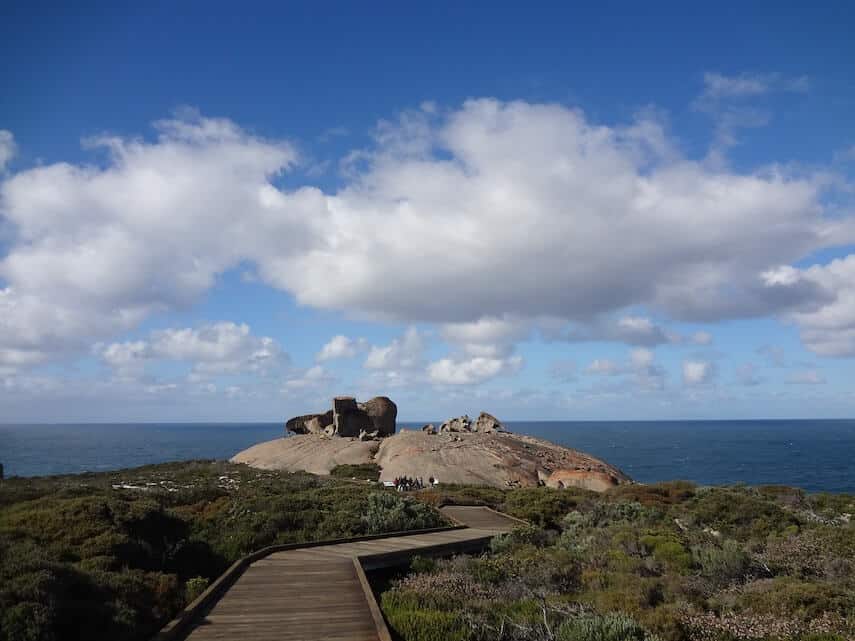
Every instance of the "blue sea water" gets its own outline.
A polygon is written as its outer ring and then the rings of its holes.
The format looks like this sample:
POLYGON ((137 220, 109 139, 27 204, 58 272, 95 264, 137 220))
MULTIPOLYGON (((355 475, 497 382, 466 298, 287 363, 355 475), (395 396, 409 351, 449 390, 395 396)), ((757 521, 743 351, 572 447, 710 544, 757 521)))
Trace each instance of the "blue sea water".
MULTIPOLYGON (((508 422, 511 431, 532 435, 594 454, 617 466, 639 482, 685 479, 702 484, 783 484, 801 487, 809 491, 855 492, 855 420, 754 420, 746 421, 584 422, 508 422)), ((282 423, 208 424, 156 424, 0 425, 0 460, 7 475, 31 476, 108 470, 160 462, 194 459, 225 459, 255 443, 282 436, 282 423)), ((400 423, 404 427, 419 427, 412 423, 400 423)))

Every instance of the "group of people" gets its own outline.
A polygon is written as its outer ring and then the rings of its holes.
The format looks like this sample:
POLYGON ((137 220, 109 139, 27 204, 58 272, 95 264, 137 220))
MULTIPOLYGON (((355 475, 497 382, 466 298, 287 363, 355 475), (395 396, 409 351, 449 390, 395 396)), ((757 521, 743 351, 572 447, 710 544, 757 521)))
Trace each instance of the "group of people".
MULTIPOLYGON (((424 489, 426 486, 422 478, 423 477, 413 478, 404 476, 394 478, 394 486, 397 491, 407 491, 424 489)), ((440 482, 433 477, 428 478, 428 487, 436 485, 440 482)))

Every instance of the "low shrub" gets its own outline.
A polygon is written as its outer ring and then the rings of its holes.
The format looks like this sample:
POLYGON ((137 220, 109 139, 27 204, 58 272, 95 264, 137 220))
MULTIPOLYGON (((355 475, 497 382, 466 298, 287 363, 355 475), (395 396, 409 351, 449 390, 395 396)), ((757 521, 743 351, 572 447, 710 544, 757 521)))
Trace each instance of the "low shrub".
POLYGON ((384 609, 389 624, 398 636, 409 641, 465 641, 470 639, 470 628, 460 614, 426 609, 418 609, 400 610, 388 607, 384 609))
POLYGON ((805 581, 789 577, 781 577, 773 579, 756 581, 747 585, 731 599, 726 597, 715 602, 725 604, 741 612, 751 611, 757 613, 784 616, 805 621, 816 619, 827 613, 851 617, 855 611, 855 592, 838 585, 805 581))
POLYGON ((692 565, 692 555, 675 537, 665 534, 648 534, 638 539, 646 553, 652 555, 654 559, 663 565, 669 570, 681 573, 688 571, 692 565))
POLYGON ((525 545, 533 545, 541 548, 555 540, 554 534, 540 528, 532 526, 524 526, 507 533, 500 534, 494 537, 490 543, 490 549, 494 554, 504 552, 511 552, 525 545))
POLYGON ((199 597, 208 587, 210 583, 209 579, 205 577, 196 577, 189 579, 185 585, 185 601, 189 604, 199 597))
POLYGON ((411 572, 418 574, 433 572, 436 568, 436 562, 433 558, 416 555, 412 559, 410 563, 410 568, 411 572))
POLYGON ((620 613, 610 613, 603 615, 589 615, 570 618, 563 622, 556 631, 556 641, 655 641, 656 637, 650 634, 632 618, 620 613))
POLYGON ((482 505, 494 508, 499 508, 505 499, 507 492, 501 489, 485 486, 443 484, 437 487, 424 489, 419 495, 419 499, 433 506, 448 505, 482 505))
POLYGON ((616 486, 604 493, 605 500, 637 502, 647 507, 665 507, 686 502, 695 496, 697 488, 693 483, 686 481, 672 481, 652 484, 629 484, 616 486))
POLYGON ((399 589, 385 592, 381 596, 381 605, 385 618, 397 637, 411 641, 467 641, 470 637, 469 628, 459 613, 431 607, 426 600, 410 590, 399 589))
POLYGON ((750 567, 751 559, 738 542, 728 539, 723 542, 721 546, 713 545, 696 546, 692 548, 692 556, 702 575, 717 584, 727 584, 735 580, 744 578, 750 567))
POLYGON ((381 470, 380 466, 375 463, 364 463, 362 464, 344 464, 335 466, 330 472, 331 476, 338 478, 378 481, 380 476, 381 470))
POLYGON ((794 526, 798 529, 803 524, 795 513, 749 488, 735 487, 731 488, 710 488, 698 493, 692 501, 684 505, 687 510, 687 521, 714 529, 743 542, 752 539, 764 539, 771 534, 778 533, 794 526))
POLYGON ((501 504, 501 509, 510 514, 542 528, 559 529, 561 520, 568 512, 591 501, 594 493, 586 490, 577 489, 523 488, 508 491, 505 501, 501 504))
POLYGON ((804 578, 814 577, 831 579, 855 586, 855 530, 846 527, 834 526, 818 526, 796 533, 788 533, 778 536, 770 536, 763 551, 758 557, 776 574, 784 574, 804 578))
POLYGON ((366 511, 362 519, 367 532, 371 534, 389 532, 423 529, 436 527, 446 524, 441 516, 434 510, 425 504, 406 497, 399 496, 396 492, 379 491, 368 494, 366 511))

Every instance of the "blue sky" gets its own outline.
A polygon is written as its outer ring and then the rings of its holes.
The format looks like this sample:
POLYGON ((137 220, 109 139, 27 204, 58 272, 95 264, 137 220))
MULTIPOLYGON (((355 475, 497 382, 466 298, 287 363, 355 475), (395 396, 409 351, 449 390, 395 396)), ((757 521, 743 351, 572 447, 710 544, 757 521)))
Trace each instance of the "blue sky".
POLYGON ((276 420, 324 406, 332 394, 387 395, 398 401, 403 419, 432 419, 485 409, 508 419, 638 419, 849 416, 855 415, 855 210, 855 87, 852 82, 854 12, 850 3, 825 3, 824 7, 658 4, 650 8, 603 2, 596 6, 434 3, 417 8, 394 3, 159 3, 132 7, 11 2, 0 8, 0 373, 0 421, 175 420, 276 420))

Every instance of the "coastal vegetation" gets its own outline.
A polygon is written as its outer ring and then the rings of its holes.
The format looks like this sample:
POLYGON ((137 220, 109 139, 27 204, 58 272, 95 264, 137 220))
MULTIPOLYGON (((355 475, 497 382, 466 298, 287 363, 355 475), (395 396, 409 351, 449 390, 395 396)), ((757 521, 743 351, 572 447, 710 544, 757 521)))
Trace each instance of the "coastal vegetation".
POLYGON ((447 503, 487 505, 526 520, 530 525, 494 539, 485 554, 444 559, 419 558, 378 587, 381 606, 394 635, 401 641, 466 640, 720 641, 757 640, 843 641, 855 636, 855 496, 807 493, 789 487, 699 487, 682 481, 652 485, 623 484, 600 494, 582 489, 508 488, 445 485, 410 494, 385 491, 374 481, 376 470, 361 466, 341 466, 329 477, 266 471, 230 463, 202 461, 151 466, 108 473, 5 480, 0 486, 0 641, 83 639, 146 640, 240 556, 268 545, 433 527, 444 523, 435 506, 447 503))
POLYGON ((488 554, 442 560, 416 559, 409 570, 380 595, 381 608, 400 641, 524 640, 587 641, 711 641, 764 640, 843 641, 855 638, 855 497, 849 495, 810 495, 789 487, 697 487, 687 482, 625 486, 599 494, 582 490, 520 489, 504 491, 486 488, 455 487, 424 493, 430 502, 482 503, 527 520, 531 525, 494 539, 488 554))
POLYGON ((107 473, 35 478, 13 478, 0 482, 0 641, 21 641, 77 639, 121 641, 146 639, 200 593, 235 560, 248 553, 269 545, 432 527, 444 524, 441 515, 431 507, 394 493, 380 492, 374 483, 253 469, 243 465, 201 461, 150 466, 107 473))
POLYGON ((344 464, 338 465, 331 469, 330 475, 337 478, 353 479, 357 479, 375 481, 379 480, 381 469, 379 465, 375 463, 363 463, 361 464, 344 464))

